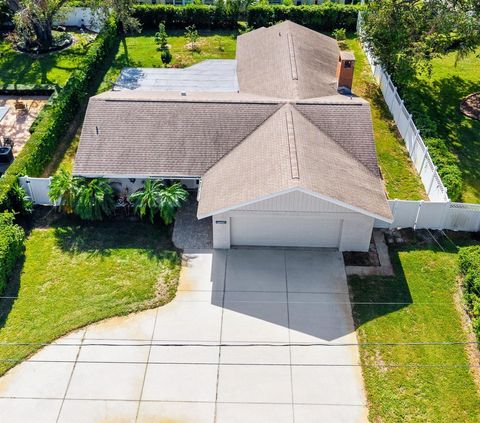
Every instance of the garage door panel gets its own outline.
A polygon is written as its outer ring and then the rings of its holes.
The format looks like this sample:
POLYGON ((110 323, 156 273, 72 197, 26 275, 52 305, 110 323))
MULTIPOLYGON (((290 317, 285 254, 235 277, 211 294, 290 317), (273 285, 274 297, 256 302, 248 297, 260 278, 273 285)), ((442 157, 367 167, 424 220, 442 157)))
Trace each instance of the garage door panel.
POLYGON ((238 245, 281 246, 318 247, 338 248, 339 244, 342 223, 342 219, 311 217, 261 216, 236 216, 231 218, 231 245, 238 245))

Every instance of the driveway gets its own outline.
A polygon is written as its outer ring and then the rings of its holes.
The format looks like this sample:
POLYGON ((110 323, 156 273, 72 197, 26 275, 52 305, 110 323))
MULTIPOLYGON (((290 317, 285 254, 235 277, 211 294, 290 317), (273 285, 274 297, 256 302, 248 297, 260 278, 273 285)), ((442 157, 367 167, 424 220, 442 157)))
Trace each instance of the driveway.
POLYGON ((358 422, 367 420, 367 410, 359 359, 352 319, 342 256, 338 252, 267 249, 233 249, 216 252, 196 250, 185 254, 178 295, 172 303, 160 308, 121 318, 110 319, 72 334, 47 347, 0 379, 0 422, 134 422, 263 423, 358 422))

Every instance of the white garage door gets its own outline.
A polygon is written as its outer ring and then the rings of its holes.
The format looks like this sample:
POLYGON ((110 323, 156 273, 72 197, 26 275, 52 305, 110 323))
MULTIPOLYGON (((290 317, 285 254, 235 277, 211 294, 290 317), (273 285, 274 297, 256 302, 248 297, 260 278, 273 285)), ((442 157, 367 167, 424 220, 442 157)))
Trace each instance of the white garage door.
POLYGON ((338 219, 333 219, 313 217, 255 216, 236 216, 231 218, 231 245, 240 245, 276 246, 317 247, 330 247, 338 248, 340 239, 342 220, 338 219))

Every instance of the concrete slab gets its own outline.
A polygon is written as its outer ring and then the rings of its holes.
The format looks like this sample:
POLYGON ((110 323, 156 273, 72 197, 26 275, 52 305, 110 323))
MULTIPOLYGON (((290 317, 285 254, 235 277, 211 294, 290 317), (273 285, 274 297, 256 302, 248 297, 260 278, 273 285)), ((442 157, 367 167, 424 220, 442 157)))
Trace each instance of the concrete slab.
POLYGON ((40 362, 26 361, 19 366, 15 367, 0 379, 0 397, 32 398, 45 399, 54 399, 63 398, 74 364, 75 363, 49 362, 40 362))
POLYGON ((152 423, 156 422, 161 423, 163 422, 168 423, 214 423, 215 407, 214 402, 209 403, 187 402, 142 402, 140 406, 137 423, 152 423))
POLYGON ((262 365, 220 365, 218 383, 218 395, 217 400, 221 402, 244 403, 270 403, 274 404, 291 403, 292 399, 292 391, 290 370, 290 366, 262 365))
POLYGON ((250 346, 238 344, 239 345, 221 346, 220 363, 223 364, 263 364, 267 365, 271 364, 288 365, 290 364, 290 347, 281 345, 275 346, 262 346, 260 345, 250 346))
POLYGON ((116 363, 77 363, 74 370, 66 396, 67 399, 87 399, 118 400, 139 400, 141 393, 146 364, 116 363))
POLYGON ((292 369, 293 403, 308 404, 335 404, 349 406, 362 406, 366 405, 365 396, 362 387, 362 377, 360 367, 350 366, 301 366, 293 365, 292 369))
POLYGON ((190 402, 194 401, 211 402, 215 401, 216 394, 217 372, 218 365, 202 364, 152 364, 148 366, 144 384, 142 400, 151 401, 176 401, 181 402, 186 401, 190 402))
POLYGON ((224 288, 225 273, 226 257, 227 254, 225 250, 206 251, 202 250, 189 250, 182 255, 182 269, 178 287, 178 292, 189 291, 222 291, 224 288))
POLYGON ((157 310, 149 310, 139 313, 121 317, 115 317, 90 326, 86 329, 85 338, 87 340, 101 339, 132 340, 147 340, 151 339, 152 334, 154 327, 157 310))
POLYGON ((288 325, 288 311, 285 293, 247 292, 225 292, 222 332, 222 342, 289 342, 288 325))
POLYGON ((92 361, 99 362, 117 362, 136 363, 146 362, 148 358, 150 346, 149 342, 141 341, 107 340, 86 341, 83 343, 78 356, 78 362, 92 361))
POLYGON ((102 423, 106 422, 127 423, 135 423, 136 415, 138 404, 134 401, 109 401, 87 400, 66 400, 63 404, 58 423, 102 423))
POLYGON ((350 406, 328 405, 294 405, 295 423, 323 423, 327 422, 344 423, 353 423, 368 422, 368 417, 367 408, 364 406, 350 406))
POLYGON ((218 342, 205 342, 205 341, 200 344, 192 346, 188 345, 180 346, 152 346, 150 353, 149 360, 150 363, 156 363, 160 364, 165 363, 179 364, 186 363, 197 363, 214 364, 218 363, 220 347, 218 347, 218 342))
POLYGON ((7 423, 51 423, 56 421, 62 403, 62 399, 28 399, 10 398, 8 399, 0 399, 0 421, 7 423))
POLYGON ((309 250, 286 250, 286 267, 287 283, 289 292, 342 293, 348 293, 348 287, 346 281, 343 259, 340 253, 333 251, 309 250))
POLYGON ((245 249, 231 249, 228 254, 228 263, 226 277, 226 285, 225 289, 228 291, 251 291, 286 292, 285 265, 285 253, 283 250, 245 249))
POLYGON ((269 422, 276 423, 289 423, 293 422, 293 416, 292 405, 288 404, 233 404, 217 403, 217 422, 226 423, 265 423, 269 422))

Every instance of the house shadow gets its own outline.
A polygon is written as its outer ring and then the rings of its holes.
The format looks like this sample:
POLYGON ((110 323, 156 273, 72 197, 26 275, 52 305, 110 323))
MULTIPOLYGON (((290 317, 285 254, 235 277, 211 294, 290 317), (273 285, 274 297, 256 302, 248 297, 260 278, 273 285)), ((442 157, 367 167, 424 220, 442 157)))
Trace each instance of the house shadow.
POLYGON ((246 342, 252 338, 262 342, 320 343, 333 341, 346 342, 343 338, 365 323, 409 306, 413 302, 405 275, 398 260, 395 260, 395 277, 351 278, 347 292, 345 282, 345 275, 339 272, 338 253, 332 251, 312 250, 253 249, 233 249, 226 252, 214 250, 211 273, 212 292, 211 304, 223 308, 222 341, 241 340, 241 334, 246 333, 246 342), (286 328, 291 330, 289 337, 285 338, 286 328), (231 312, 243 315, 233 317, 231 312))

